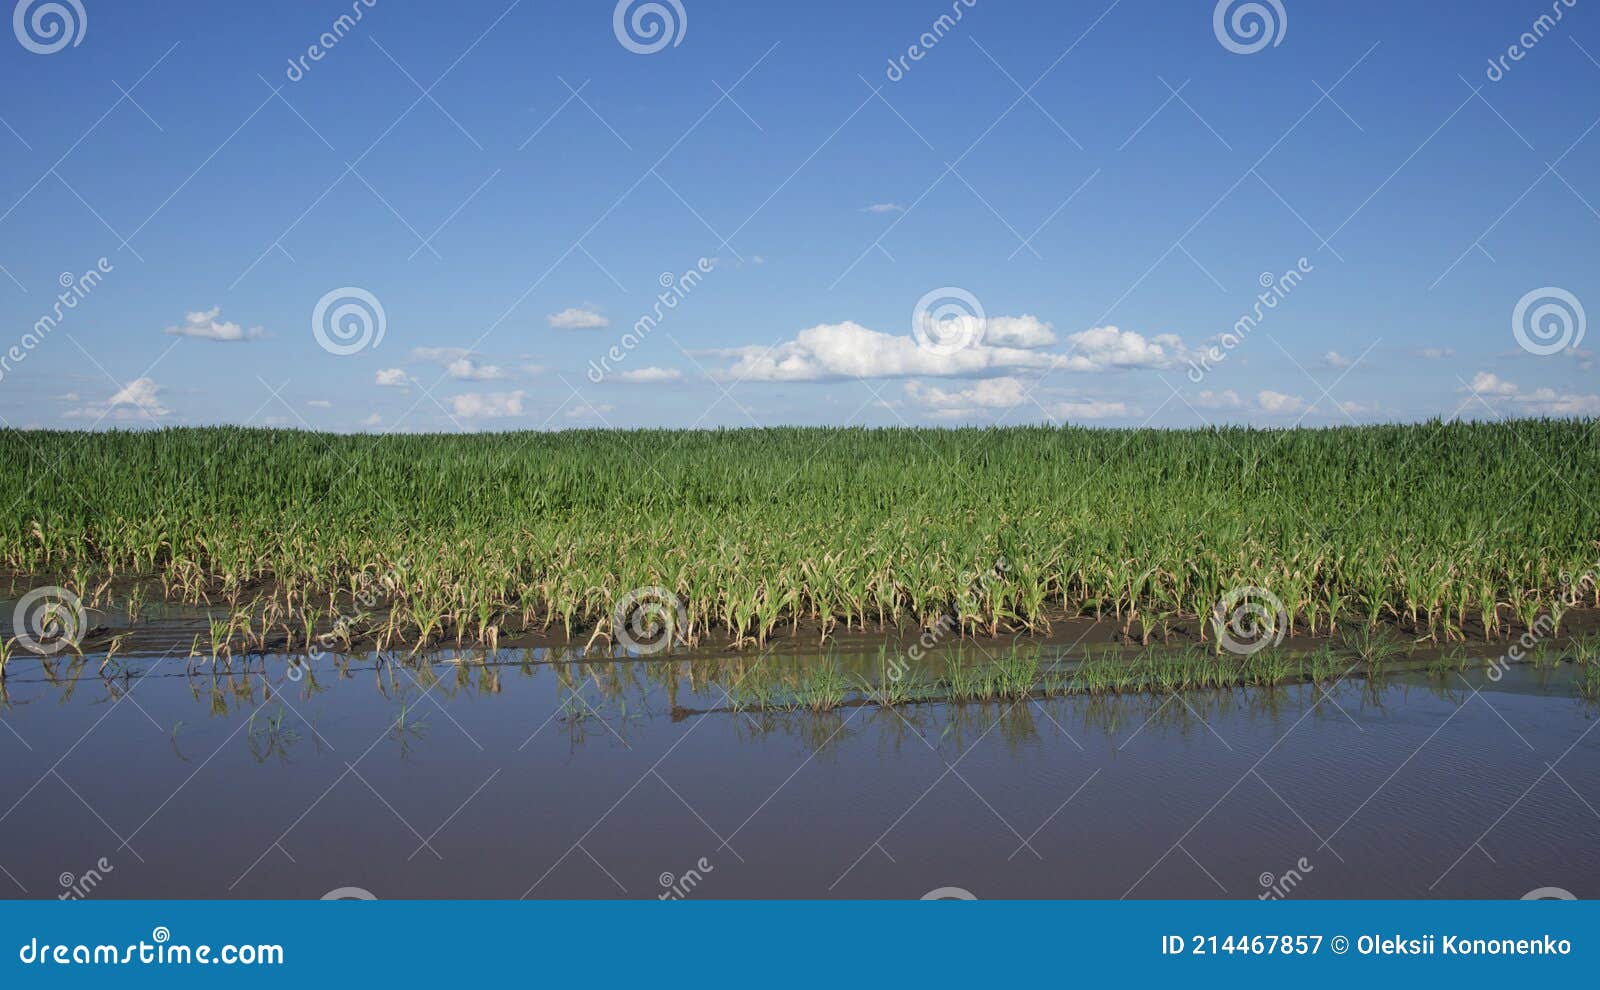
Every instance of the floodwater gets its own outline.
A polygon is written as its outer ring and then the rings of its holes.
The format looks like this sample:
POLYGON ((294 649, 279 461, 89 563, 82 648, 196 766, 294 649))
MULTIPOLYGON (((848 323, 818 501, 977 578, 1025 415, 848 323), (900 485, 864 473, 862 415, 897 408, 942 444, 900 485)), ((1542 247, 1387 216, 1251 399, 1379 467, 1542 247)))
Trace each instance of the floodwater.
POLYGON ((1435 677, 1419 673, 1317 686, 1151 695, 765 713, 727 711, 727 693, 751 662, 804 665, 795 657, 553 662, 544 650, 446 655, 419 666, 370 657, 294 668, 279 656, 235 662, 231 671, 179 657, 121 657, 98 673, 99 657, 14 658, 0 709, 0 892, 15 898, 317 898, 353 887, 379 898, 915 898, 950 887, 980 898, 1516 898, 1541 887, 1600 897, 1600 712, 1574 695, 1571 667, 1435 677))

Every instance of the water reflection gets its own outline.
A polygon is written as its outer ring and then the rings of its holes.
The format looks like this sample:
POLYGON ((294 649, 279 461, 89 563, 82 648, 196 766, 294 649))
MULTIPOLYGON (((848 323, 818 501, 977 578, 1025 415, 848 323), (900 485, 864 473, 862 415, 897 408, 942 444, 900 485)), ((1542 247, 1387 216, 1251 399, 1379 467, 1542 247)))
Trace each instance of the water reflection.
MULTIPOLYGON (((1353 712, 1379 712, 1419 691, 1456 706, 1484 689, 1578 696, 1583 677, 1566 664, 1529 665, 1504 683, 1467 664, 1391 664, 1318 681, 1183 691, 1159 690, 1155 685, 1082 693, 1072 671, 1107 659, 1062 653, 1030 657, 1024 689, 991 687, 989 696, 955 693, 988 676, 959 673, 995 669, 994 657, 957 648, 929 656, 904 676, 916 688, 892 693, 886 688, 886 651, 706 655, 655 659, 584 659, 571 649, 448 650, 421 657, 398 651, 362 655, 193 657, 87 655, 16 660, 0 686, 0 711, 49 702, 64 707, 87 699, 93 704, 115 704, 147 681, 181 684, 194 701, 197 717, 247 720, 245 735, 258 762, 287 761, 298 746, 323 744, 315 723, 299 712, 332 690, 344 698, 362 685, 391 713, 387 739, 405 757, 426 745, 435 722, 457 703, 501 697, 513 683, 518 706, 543 705, 543 725, 560 725, 574 748, 598 741, 628 749, 630 732, 643 719, 725 719, 740 740, 794 739, 816 754, 869 728, 886 754, 898 754, 909 740, 960 751, 991 735, 1016 751, 1038 742, 1041 731, 1118 740, 1151 729, 1186 739, 1219 719, 1350 719, 1353 712)), ((187 718, 169 725, 173 755, 187 762, 181 741, 187 718)))

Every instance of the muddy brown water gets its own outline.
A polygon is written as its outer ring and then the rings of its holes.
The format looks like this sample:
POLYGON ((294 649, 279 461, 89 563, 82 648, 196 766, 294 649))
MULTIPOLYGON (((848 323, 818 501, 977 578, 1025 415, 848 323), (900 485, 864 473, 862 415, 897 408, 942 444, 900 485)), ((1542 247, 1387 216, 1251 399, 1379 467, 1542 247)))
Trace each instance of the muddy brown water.
MULTIPOLYGON (((838 710, 827 714, 722 712, 739 663, 728 658, 559 662, 543 649, 441 655, 420 667, 369 657, 318 660, 297 681, 281 656, 235 661, 231 670, 192 669, 186 657, 122 657, 99 673, 100 657, 13 660, 0 709, 0 892, 15 898, 315 898, 351 888, 382 898, 916 898, 947 887, 983 898, 1516 898, 1541 887, 1600 897, 1600 712, 1575 696, 1571 666, 1434 677, 1421 673, 1286 688, 838 710)), ((759 662, 805 667, 817 657, 772 655, 759 662)))

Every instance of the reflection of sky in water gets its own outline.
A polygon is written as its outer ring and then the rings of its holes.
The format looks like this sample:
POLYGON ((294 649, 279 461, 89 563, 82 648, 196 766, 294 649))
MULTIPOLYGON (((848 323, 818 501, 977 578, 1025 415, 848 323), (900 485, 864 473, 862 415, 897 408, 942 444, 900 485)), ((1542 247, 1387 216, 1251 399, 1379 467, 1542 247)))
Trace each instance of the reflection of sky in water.
MULTIPOLYGON (((7 679, 0 784, 3 883, 13 896, 57 896, 60 873, 113 864, 94 896, 309 897, 354 884, 384 897, 657 896, 662 878, 707 864, 693 897, 910 897, 953 884, 985 897, 1258 896, 1262 877, 1309 864, 1292 896, 1511 897, 1551 884, 1587 895, 1600 891, 1600 741, 1593 709, 1574 698, 1570 670, 1513 669, 1501 681, 1405 673, 1375 684, 1126 696, 767 713, 729 711, 728 693, 756 662, 801 671, 818 658, 724 655, 691 660, 548 663, 544 652, 507 650, 486 666, 475 653, 427 665, 323 660, 292 681, 281 658, 211 671, 210 661, 119 659, 98 676, 99 659, 16 660, 7 679)), ((879 658, 873 652, 830 659, 850 685, 873 675, 879 658)))

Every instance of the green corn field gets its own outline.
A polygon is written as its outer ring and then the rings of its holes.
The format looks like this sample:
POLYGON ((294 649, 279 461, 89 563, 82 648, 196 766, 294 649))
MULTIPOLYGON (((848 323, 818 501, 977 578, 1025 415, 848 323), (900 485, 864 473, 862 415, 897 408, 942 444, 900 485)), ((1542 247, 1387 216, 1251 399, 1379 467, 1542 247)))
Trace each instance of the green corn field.
POLYGON ((500 637, 537 629, 581 643, 611 643, 616 603, 634 589, 660 587, 680 601, 684 623, 669 630, 681 642, 765 643, 775 636, 957 623, 961 632, 1044 633, 1060 619, 1095 615, 1146 641, 1210 611, 1234 587, 1268 588, 1300 634, 1387 623, 1433 640, 1494 639, 1574 607, 1600 607, 1591 575, 1600 552, 1600 447, 1592 421, 1527 420, 1488 424, 1448 422, 1327 429, 1108 430, 1073 428, 537 432, 459 435, 340 435, 234 428, 88 433, 0 430, 0 467, 13 482, 0 508, 0 563, 16 582, 54 580, 101 608, 118 596, 231 606, 241 617, 216 634, 223 644, 281 624, 291 644, 354 608, 380 616, 384 642, 497 642, 500 637))

